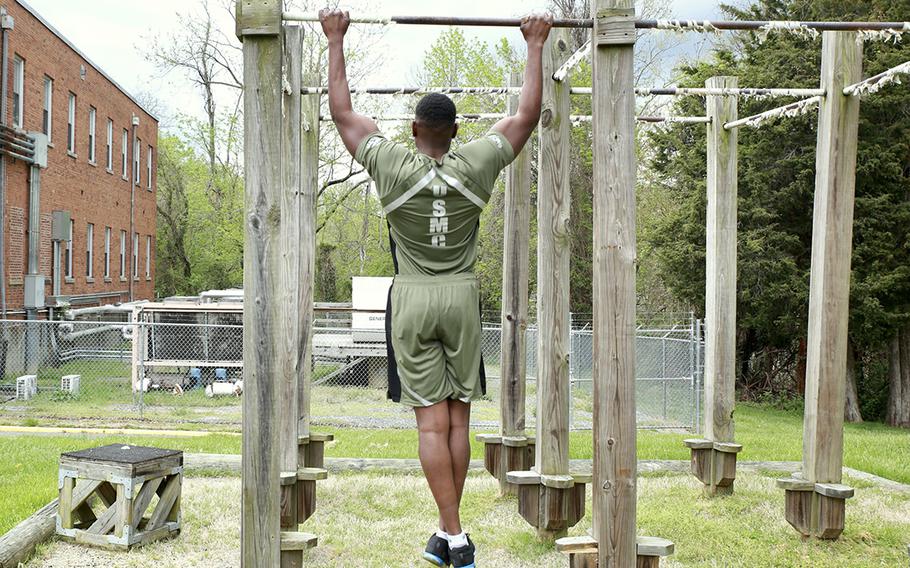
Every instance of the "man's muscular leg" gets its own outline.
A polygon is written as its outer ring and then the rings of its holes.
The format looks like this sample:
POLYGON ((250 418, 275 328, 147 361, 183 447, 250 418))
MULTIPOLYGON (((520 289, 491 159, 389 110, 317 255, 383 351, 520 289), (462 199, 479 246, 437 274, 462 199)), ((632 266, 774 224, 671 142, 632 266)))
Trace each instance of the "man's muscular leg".
MULTIPOLYGON (((449 445, 450 432, 449 402, 443 401, 429 407, 415 408, 415 412, 419 434, 419 456, 424 473, 436 502, 442 524, 449 534, 458 534, 462 531, 459 516, 459 504, 460 492, 456 487, 452 456, 449 445)), ((464 479, 460 482, 463 488, 464 479)))

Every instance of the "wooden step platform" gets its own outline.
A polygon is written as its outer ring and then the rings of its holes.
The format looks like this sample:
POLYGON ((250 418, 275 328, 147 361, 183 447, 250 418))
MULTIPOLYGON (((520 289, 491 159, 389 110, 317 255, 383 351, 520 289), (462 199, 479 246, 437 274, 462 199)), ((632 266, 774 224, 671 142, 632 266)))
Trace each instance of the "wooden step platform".
POLYGON ((846 485, 834 483, 817 483, 804 479, 797 473, 792 477, 777 480, 778 487, 785 490, 785 515, 787 522, 805 537, 832 540, 839 538, 845 527, 845 500, 854 496, 854 489, 846 485))
POLYGON ((484 444, 484 462, 486 470, 500 481, 500 495, 517 495, 517 489, 514 485, 508 484, 507 475, 509 471, 529 470, 533 467, 535 458, 535 439, 522 436, 509 437, 492 434, 480 434, 476 436, 476 440, 484 444))
MULTIPOLYGON (((568 555, 570 568, 598 568, 598 542, 590 536, 562 537, 556 541, 556 549, 568 555)), ((675 551, 675 546, 673 542, 665 539, 655 537, 639 536, 636 541, 637 551, 637 568, 659 568, 660 558, 672 555, 675 551)))
POLYGON ((691 471, 705 486, 705 494, 711 496, 732 495, 736 472, 737 455, 742 449, 742 445, 728 442, 720 442, 704 439, 687 439, 682 442, 691 450, 691 471))
POLYGON ((530 525, 537 528, 538 536, 544 540, 554 540, 565 535, 567 529, 578 523, 585 514, 585 485, 593 480, 590 474, 555 475, 542 475, 532 470, 508 472, 506 478, 508 483, 514 487, 519 501, 519 513, 530 525))

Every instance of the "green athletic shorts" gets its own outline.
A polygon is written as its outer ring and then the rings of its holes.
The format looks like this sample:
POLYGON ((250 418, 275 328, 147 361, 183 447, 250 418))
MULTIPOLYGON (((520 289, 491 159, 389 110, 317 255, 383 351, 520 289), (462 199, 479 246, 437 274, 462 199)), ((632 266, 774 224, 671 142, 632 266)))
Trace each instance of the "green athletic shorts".
POLYGON ((396 276, 391 291, 387 322, 391 345, 390 354, 394 359, 390 361, 390 398, 412 407, 425 407, 450 399, 469 402, 482 396, 485 389, 480 342, 481 330, 478 281, 472 273, 448 276, 396 276))

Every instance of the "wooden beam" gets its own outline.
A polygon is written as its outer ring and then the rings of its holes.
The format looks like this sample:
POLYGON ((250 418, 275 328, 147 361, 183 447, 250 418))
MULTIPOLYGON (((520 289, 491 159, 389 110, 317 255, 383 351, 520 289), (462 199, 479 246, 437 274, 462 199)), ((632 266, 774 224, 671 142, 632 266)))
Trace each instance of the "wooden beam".
MULTIPOLYGON (((707 114, 713 121, 708 125, 707 144, 707 207, 706 294, 705 317, 706 321, 705 400, 704 435, 707 440, 729 442, 734 441, 734 427, 736 324, 737 246, 738 130, 725 130, 724 124, 737 119, 737 98, 728 96, 708 96, 707 101, 707 114)), ((712 77, 706 83, 707 88, 738 88, 738 79, 734 77, 712 77)))
MULTIPOLYGON (((282 471, 296 471, 299 465, 298 425, 299 421, 298 394, 301 357, 300 350, 299 288, 310 284, 298 278, 301 253, 299 246, 301 228, 298 195, 301 183, 301 102, 303 35, 300 26, 283 26, 283 81, 287 82, 282 91, 281 153, 280 158, 281 186, 278 198, 280 216, 279 239, 281 269, 278 276, 282 283, 275 292, 275 302, 287 308, 274 322, 280 403, 279 413, 280 457, 279 461, 282 471)), ((282 529, 296 531, 299 522, 296 478, 292 484, 280 484, 280 525, 282 529)), ((301 568, 302 556, 298 550, 281 548, 280 562, 281 568, 301 568)))
POLYGON ((839 483, 842 475, 844 406, 846 383, 846 362, 856 163, 859 109, 859 98, 843 95, 844 88, 862 79, 862 47, 853 32, 825 32, 823 36, 821 86, 828 93, 821 103, 819 119, 810 285, 804 430, 803 478, 820 483, 839 483))
MULTIPOLYGON (((244 304, 243 321, 244 368, 243 424, 241 566, 248 568, 278 568, 280 564, 279 528, 280 438, 279 410, 280 406, 279 369, 276 350, 281 341, 276 323, 287 315, 288 307, 279 302, 282 283, 281 211, 282 171, 280 161, 282 153, 282 103, 283 51, 279 25, 271 28, 265 17, 261 22, 248 10, 255 3, 241 0, 242 12, 238 19, 238 28, 243 38, 244 82, 244 167, 245 173, 244 304)), ((255 10, 267 14, 281 13, 280 0, 257 0, 255 10)))
POLYGON ((537 436, 535 469, 539 474, 568 474, 569 380, 568 359, 569 355, 570 233, 570 150, 571 134, 569 81, 556 82, 551 77, 572 53, 566 30, 553 30, 543 49, 543 96, 539 135, 538 216, 538 272, 537 317, 538 323, 537 436))
MULTIPOLYGON (((592 535, 598 542, 598 563, 601 568, 634 566, 636 562, 636 423, 635 408, 636 210, 635 187, 636 183, 634 61, 634 45, 596 45, 592 52, 594 90, 592 100, 594 155, 593 201, 594 205, 594 366, 593 465, 594 479, 592 487, 593 528, 592 535)), ((609 10, 633 10, 633 0, 595 0, 592 4, 593 18, 609 10)))
MULTIPOLYGON (((508 437, 525 437, 526 389, 526 336, 529 300, 529 254, 530 232, 530 191, 531 161, 529 153, 523 149, 506 171, 506 184, 504 202, 503 290, 502 305, 501 377, 500 409, 501 413, 500 435, 508 437)), ((518 109, 518 95, 510 95, 507 101, 507 114, 514 115, 518 109)), ((523 82, 519 73, 511 71, 508 81, 508 87, 520 87, 523 82)))
MULTIPOLYGON (((302 98, 300 119, 301 149, 300 155, 301 169, 301 181, 298 200, 299 216, 299 269, 298 327, 299 354, 298 373, 298 435, 310 437, 310 417, 312 378, 313 329, 313 317, 316 245, 316 199, 319 187, 318 171, 319 155, 319 123, 320 95, 307 95, 302 98)), ((302 80, 308 84, 318 83, 319 75, 307 73, 302 80)))

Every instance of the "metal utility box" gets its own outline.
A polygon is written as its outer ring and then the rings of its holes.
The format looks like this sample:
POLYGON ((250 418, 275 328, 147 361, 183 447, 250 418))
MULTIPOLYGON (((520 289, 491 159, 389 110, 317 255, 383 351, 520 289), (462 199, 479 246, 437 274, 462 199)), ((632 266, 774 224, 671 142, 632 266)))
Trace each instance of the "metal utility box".
POLYGON ((70 234, 70 229, 71 217, 69 211, 54 211, 52 219, 52 241, 69 241, 71 237, 70 234))
POLYGON ((40 132, 29 132, 29 136, 35 141, 34 160, 34 165, 35 165, 45 170, 48 166, 48 136, 40 132))
POLYGON ((24 278, 24 307, 28 309, 35 308, 39 309, 44 308, 46 303, 45 294, 45 277, 42 275, 26 275, 24 278))

